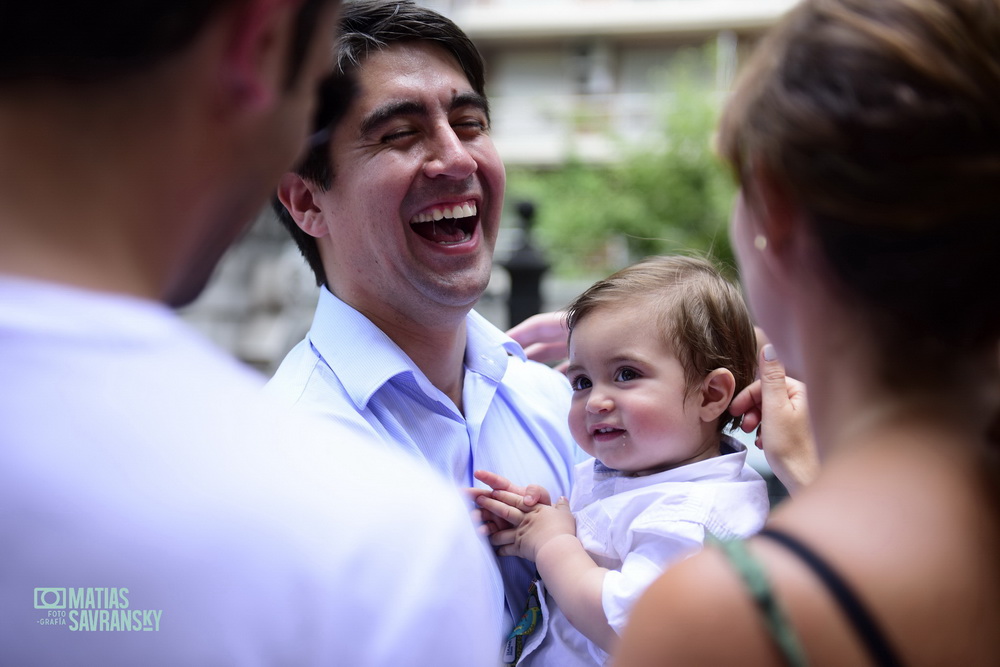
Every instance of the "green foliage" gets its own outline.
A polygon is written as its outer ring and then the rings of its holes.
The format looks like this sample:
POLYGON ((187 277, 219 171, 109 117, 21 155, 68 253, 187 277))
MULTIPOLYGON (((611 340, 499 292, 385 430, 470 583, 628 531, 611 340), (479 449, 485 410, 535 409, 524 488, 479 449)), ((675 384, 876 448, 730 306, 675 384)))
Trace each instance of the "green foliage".
POLYGON ((698 80, 697 72, 706 70, 706 51, 684 56, 668 73, 669 94, 663 95, 662 136, 639 149, 623 149, 623 159, 613 164, 591 165, 573 159, 555 170, 508 169, 508 193, 509 200, 532 199, 538 212, 534 234, 559 275, 604 275, 642 257, 653 254, 698 252, 712 256, 726 265, 734 265, 726 229, 734 190, 730 177, 711 151, 710 142, 719 111, 712 91, 698 80), (622 245, 622 238, 627 246, 626 258, 607 250, 622 245))

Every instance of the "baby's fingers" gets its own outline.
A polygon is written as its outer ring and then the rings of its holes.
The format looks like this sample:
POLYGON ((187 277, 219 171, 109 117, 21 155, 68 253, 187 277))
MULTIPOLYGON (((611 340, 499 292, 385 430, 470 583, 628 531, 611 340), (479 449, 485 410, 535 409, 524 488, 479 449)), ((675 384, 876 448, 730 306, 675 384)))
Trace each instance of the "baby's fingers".
MULTIPOLYGON (((475 500, 480 507, 515 526, 519 525, 523 519, 524 514, 521 510, 493 497, 483 495, 475 500)), ((512 494, 507 494, 509 495, 519 499, 519 497, 512 494)))
MULTIPOLYGON (((519 493, 501 490, 495 490, 488 495, 494 499, 523 512, 527 511, 532 507, 526 501, 526 497, 519 493)), ((547 500, 548 494, 540 487, 534 487, 538 490, 545 494, 547 500)))
POLYGON ((527 486, 523 499, 524 507, 531 507, 537 504, 547 505, 551 504, 551 499, 548 491, 539 485, 535 484, 531 484, 527 486))
POLYGON ((501 529, 498 523, 499 518, 487 511, 480 508, 472 510, 472 517, 473 523, 476 528, 478 534, 482 536, 488 536, 501 529))
POLYGON ((491 544, 495 549, 498 555, 504 556, 519 555, 515 547, 516 534, 514 529, 506 529, 492 534, 489 538, 491 544))

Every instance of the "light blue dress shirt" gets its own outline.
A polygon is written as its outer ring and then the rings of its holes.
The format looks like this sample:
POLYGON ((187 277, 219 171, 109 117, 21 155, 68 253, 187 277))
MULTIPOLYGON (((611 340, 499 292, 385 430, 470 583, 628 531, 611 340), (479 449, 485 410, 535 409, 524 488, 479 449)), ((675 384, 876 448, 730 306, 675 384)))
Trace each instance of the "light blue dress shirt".
MULTIPOLYGON (((474 311, 468 315, 462 414, 450 399, 434 386, 408 356, 367 318, 323 287, 309 334, 285 358, 265 390, 293 405, 370 434, 421 459, 462 487, 474 486, 473 470, 491 470, 521 485, 536 483, 548 489, 553 498, 569 496, 573 465, 584 458, 568 431, 567 418, 572 390, 564 376, 542 364, 527 360, 520 346, 474 311)), ((511 622, 522 613, 534 569, 532 562, 506 556, 499 561, 511 622)))

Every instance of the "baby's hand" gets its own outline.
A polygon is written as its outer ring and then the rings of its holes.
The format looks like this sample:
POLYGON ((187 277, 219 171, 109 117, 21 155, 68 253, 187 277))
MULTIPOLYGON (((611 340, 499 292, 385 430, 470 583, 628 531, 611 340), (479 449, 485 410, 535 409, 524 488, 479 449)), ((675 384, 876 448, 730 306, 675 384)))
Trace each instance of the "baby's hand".
POLYGON ((511 502, 518 502, 530 507, 537 503, 550 504, 550 497, 546 489, 537 485, 530 485, 526 487, 519 487, 500 475, 492 472, 479 470, 474 472, 475 478, 488 485, 491 489, 469 488, 464 490, 467 496, 477 507, 472 513, 472 519, 480 535, 491 536, 501 530, 508 530, 514 526, 501 516, 483 508, 478 501, 480 497, 491 497, 506 498, 511 502))
POLYGON ((463 493, 470 501, 474 507, 471 511, 471 519, 479 535, 489 537, 499 530, 510 528, 510 524, 488 511, 478 505, 478 497, 485 496, 489 497, 492 491, 478 488, 471 487, 462 489, 463 493))
POLYGON ((490 496, 484 495, 477 497, 477 503, 485 510, 502 519, 513 527, 492 532, 490 542, 501 556, 517 556, 536 561, 538 553, 546 543, 562 535, 569 535, 575 537, 575 520, 569 509, 568 501, 561 497, 555 506, 539 505, 529 507, 515 494, 507 492, 495 492, 490 496))

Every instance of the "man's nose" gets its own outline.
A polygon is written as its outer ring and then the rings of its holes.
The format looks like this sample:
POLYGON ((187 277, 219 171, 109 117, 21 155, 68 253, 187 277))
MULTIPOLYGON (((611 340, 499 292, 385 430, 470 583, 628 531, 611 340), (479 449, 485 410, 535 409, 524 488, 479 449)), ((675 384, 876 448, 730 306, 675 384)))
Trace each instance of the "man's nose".
POLYGON ((478 168, 478 164, 466 145, 449 125, 446 129, 441 129, 435 136, 431 146, 431 151, 425 164, 424 169, 425 175, 431 178, 444 177, 458 179, 463 179, 475 172, 478 168))

